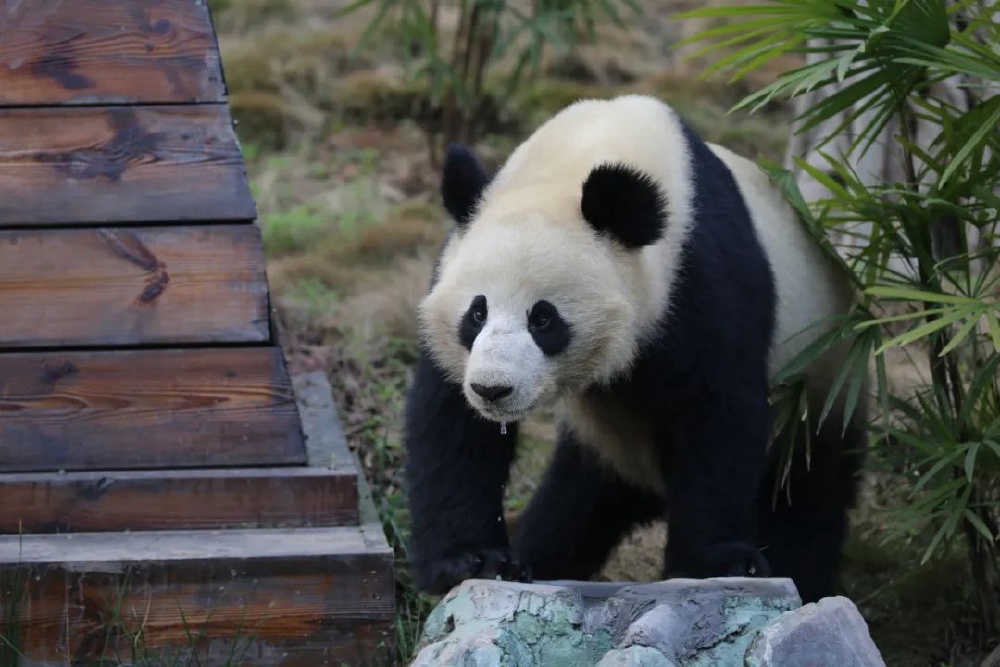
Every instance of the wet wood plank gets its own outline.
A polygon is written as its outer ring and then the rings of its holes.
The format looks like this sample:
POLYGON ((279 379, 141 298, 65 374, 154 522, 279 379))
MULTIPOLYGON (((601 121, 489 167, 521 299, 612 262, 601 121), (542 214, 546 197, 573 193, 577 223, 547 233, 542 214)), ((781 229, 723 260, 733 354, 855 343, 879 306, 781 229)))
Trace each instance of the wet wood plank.
POLYGON ((305 465, 306 457, 298 411, 280 347, 238 347, 86 352, 16 353, 0 354, 0 472, 25 472, 255 466, 305 465))
POLYGON ((349 469, 339 470, 313 467, 148 471, 96 471, 92 472, 0 474, 0 534, 243 528, 305 527, 349 525, 358 521, 357 472, 349 469))
POLYGON ((255 225, 150 228, 111 228, 0 232, 0 313, 16 313, 16 317, 0 318, 0 348, 72 346, 94 346, 269 341, 268 290, 260 232, 255 225))
POLYGON ((8 604, 0 606, 0 622, 16 615, 17 647, 29 664, 51 666, 96 663, 103 657, 131 662, 130 645, 162 655, 181 656, 180 665, 196 652, 204 664, 237 664, 249 666, 372 665, 391 651, 394 585, 391 550, 370 544, 364 527, 333 528, 93 534, 0 536, 0 582, 8 604), (223 658, 235 647, 242 658, 230 663, 223 658), (193 650, 191 637, 206 636, 193 650))
POLYGON ((0 106, 21 105, 224 102, 225 90, 217 46, 206 2, 197 0, 0 0, 0 106))
POLYGON ((66 107, 35 109, 0 109, 0 227, 42 225, 212 221, 249 221, 255 217, 255 209, 228 108, 225 104, 161 107, 66 107))

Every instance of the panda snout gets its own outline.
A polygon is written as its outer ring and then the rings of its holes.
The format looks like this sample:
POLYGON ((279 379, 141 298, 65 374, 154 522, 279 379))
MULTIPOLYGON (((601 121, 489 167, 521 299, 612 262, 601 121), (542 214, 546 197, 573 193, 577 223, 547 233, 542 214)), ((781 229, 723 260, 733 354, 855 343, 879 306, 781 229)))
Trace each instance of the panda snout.
POLYGON ((480 397, 488 401, 496 401, 506 397, 512 394, 514 387, 507 385, 486 385, 478 383, 471 383, 471 389, 480 397))

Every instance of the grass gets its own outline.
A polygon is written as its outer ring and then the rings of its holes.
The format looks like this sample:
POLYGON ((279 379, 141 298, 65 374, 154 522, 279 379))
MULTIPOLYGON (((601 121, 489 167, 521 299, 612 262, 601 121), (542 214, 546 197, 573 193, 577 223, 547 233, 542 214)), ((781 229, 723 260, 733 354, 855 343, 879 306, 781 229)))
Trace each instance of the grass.
MULTIPOLYGON (((242 623, 221 643, 210 631, 210 619, 200 626, 189 622, 180 608, 181 626, 187 643, 168 648, 148 643, 145 609, 126 606, 125 602, 130 590, 129 571, 115 586, 114 598, 104 600, 89 599, 84 602, 86 613, 99 619, 76 647, 74 655, 65 655, 65 660, 77 667, 99 667, 128 665, 134 667, 188 667, 201 664, 204 642, 212 640, 223 649, 221 653, 212 653, 213 663, 225 667, 238 667, 253 644, 255 635, 244 631, 242 623)), ((30 602, 31 573, 28 567, 6 569, 0 575, 0 593, 3 599, 0 615, 4 622, 0 630, 0 667, 20 667, 26 658, 22 651, 22 608, 30 602)), ((106 575, 91 572, 90 577, 99 578, 106 575)))
MULTIPOLYGON (((334 16, 343 3, 315 0, 213 0, 232 104, 252 179, 268 256, 268 270, 290 366, 322 367, 330 376, 351 445, 365 467, 386 533, 398 556, 396 643, 399 663, 406 664, 417 645, 420 626, 435 600, 413 591, 407 568, 408 519, 402 478, 401 413, 415 351, 414 307, 428 284, 435 251, 448 228, 437 200, 437 173, 430 166, 423 129, 432 124, 426 90, 406 77, 407 55, 398 34, 377 35, 370 49, 353 59, 350 50, 369 17, 364 12, 341 19, 334 16)), ((508 107, 497 109, 478 147, 487 161, 501 159, 517 140, 555 110, 580 97, 629 92, 654 92, 676 106, 706 138, 748 155, 783 159, 790 111, 777 104, 759 116, 727 115, 725 109, 744 94, 768 81, 769 71, 756 72, 738 88, 696 77, 698 64, 681 65, 671 45, 683 32, 663 18, 665 13, 699 4, 693 0, 641 0, 649 16, 625 31, 599 26, 601 41, 568 54, 550 55, 542 80, 519 91, 508 107)), ((877 454, 872 482, 854 519, 855 530, 847 550, 841 590, 857 602, 889 667, 972 666, 989 648, 974 615, 965 562, 960 550, 920 568, 920 534, 907 542, 883 543, 884 507, 902 502, 907 492, 877 454)), ((526 425, 504 507, 512 525, 532 494, 552 448, 553 424, 545 414, 526 425)), ((666 534, 660 525, 639 531, 617 550, 601 575, 609 579, 656 579, 666 534)), ((902 383, 909 372, 900 362, 897 375, 902 383)))

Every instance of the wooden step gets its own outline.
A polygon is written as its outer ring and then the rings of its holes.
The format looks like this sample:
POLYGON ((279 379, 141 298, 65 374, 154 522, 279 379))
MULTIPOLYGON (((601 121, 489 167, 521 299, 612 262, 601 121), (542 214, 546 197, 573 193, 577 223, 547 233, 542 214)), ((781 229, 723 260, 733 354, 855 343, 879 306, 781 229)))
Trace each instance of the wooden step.
POLYGON ((0 644, 18 653, 25 663, 49 667, 97 664, 102 658, 125 664, 147 664, 136 655, 157 655, 157 664, 184 664, 303 667, 389 664, 394 600, 393 556, 377 523, 358 527, 29 535, 0 537, 0 644), (231 663, 227 658, 234 651, 243 658, 231 663), (169 656, 185 656, 175 663, 169 656), (200 663, 188 661, 197 654, 200 663))
POLYGON ((0 108, 0 226, 46 226, 192 222, 197 221, 251 221, 257 216, 228 105, 222 104, 176 106, 0 108))
POLYGON ((49 104, 87 105, 94 104, 223 102, 226 98, 219 55, 207 2, 200 0, 33 0, 22 2, 3 2, 0 14, 0 105, 35 106, 49 104))
POLYGON ((16 317, 0 318, 0 348, 16 348, 235 343, 261 343, 269 341, 268 290, 260 231, 256 225, 194 225, 186 227, 121 228, 0 231, 0 313, 17 313, 16 317))
POLYGON ((286 370, 280 347, 252 347, 14 353, 0 355, 0 472, 93 471, 296 465, 306 465, 307 458, 292 385, 286 370))
POLYGON ((357 472, 350 468, 291 467, 287 468, 261 468, 55 473, 0 474, 0 534, 241 528, 254 527, 295 527, 356 525, 358 520, 357 472))

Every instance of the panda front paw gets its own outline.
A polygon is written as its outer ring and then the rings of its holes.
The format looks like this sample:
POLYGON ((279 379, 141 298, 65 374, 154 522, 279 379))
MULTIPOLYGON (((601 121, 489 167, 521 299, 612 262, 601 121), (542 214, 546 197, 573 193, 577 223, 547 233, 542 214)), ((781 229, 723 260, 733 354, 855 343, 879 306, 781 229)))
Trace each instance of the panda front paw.
POLYGON ((530 568, 516 559, 508 549, 495 549, 485 548, 465 552, 449 557, 416 564, 414 568, 419 588, 429 594, 442 595, 466 579, 500 579, 508 581, 531 582, 530 568))
POLYGON ((668 558, 668 567, 664 578, 758 577, 770 577, 772 569, 765 557, 751 544, 740 542, 728 542, 700 548, 673 552, 668 558))
POLYGON ((724 577, 769 577, 771 573, 771 567, 759 550, 751 545, 743 543, 725 543, 709 548, 706 555, 708 566, 713 576, 724 577))

